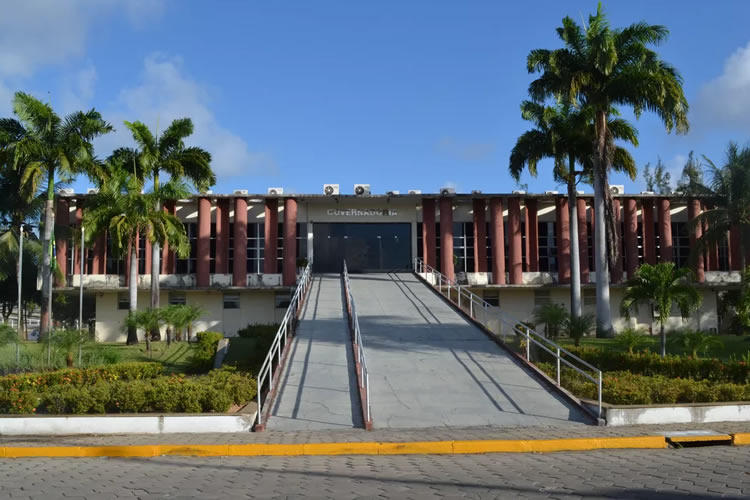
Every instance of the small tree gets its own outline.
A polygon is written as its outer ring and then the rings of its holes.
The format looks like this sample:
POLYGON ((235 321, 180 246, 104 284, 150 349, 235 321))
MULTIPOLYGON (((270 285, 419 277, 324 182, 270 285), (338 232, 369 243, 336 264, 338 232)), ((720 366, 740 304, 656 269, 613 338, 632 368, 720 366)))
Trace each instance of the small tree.
POLYGON ((648 343, 648 339, 643 328, 625 328, 620 334, 615 337, 615 343, 632 354, 644 346, 648 343))
POLYGON ((18 332, 7 324, 3 323, 0 326, 0 348, 9 345, 15 345, 16 353, 16 364, 20 363, 19 362, 20 352, 20 344, 18 334, 18 332))
POLYGON ((684 353, 689 353, 692 358, 697 358, 700 351, 704 356, 710 348, 723 346, 723 342, 718 337, 699 331, 686 331, 671 334, 669 340, 671 345, 682 349, 684 353))
POLYGON ((192 335, 192 324, 196 321, 203 315, 203 309, 195 305, 171 305, 165 310, 164 317, 166 323, 171 326, 174 332, 175 338, 178 341, 182 340, 183 331, 187 331, 188 341, 192 335))
POLYGON ((563 330, 569 338, 574 339, 574 346, 579 346, 581 338, 589 333, 594 329, 596 324, 595 317, 591 314, 585 314, 581 316, 568 315, 563 325, 563 330))
POLYGON ((626 318, 630 317, 631 310, 637 313, 639 304, 646 302, 650 304, 660 324, 661 350, 661 355, 666 356, 666 339, 665 326, 670 314, 673 304, 677 305, 683 319, 687 319, 692 311, 696 310, 700 305, 702 300, 701 296, 692 284, 693 272, 688 268, 676 268, 673 262, 664 262, 655 265, 643 264, 626 284, 625 295, 621 304, 621 312, 626 318))
POLYGON ((152 331, 157 330, 164 324, 164 314, 162 310, 158 309, 148 309, 144 311, 138 311, 128 315, 124 321, 123 326, 123 330, 127 331, 138 330, 144 331, 144 336, 146 341, 147 349, 149 356, 152 356, 152 346, 150 337, 152 331))
POLYGON ((534 320, 536 324, 545 324, 545 336, 549 338, 556 338, 559 336, 560 330, 569 316, 565 308, 558 304, 551 303, 540 306, 535 312, 534 320))
POLYGON ((88 331, 75 329, 56 330, 52 335, 45 337, 45 342, 49 342, 57 349, 65 353, 67 367, 73 367, 74 363, 74 357, 77 351, 80 357, 80 351, 85 343, 90 340, 88 331))

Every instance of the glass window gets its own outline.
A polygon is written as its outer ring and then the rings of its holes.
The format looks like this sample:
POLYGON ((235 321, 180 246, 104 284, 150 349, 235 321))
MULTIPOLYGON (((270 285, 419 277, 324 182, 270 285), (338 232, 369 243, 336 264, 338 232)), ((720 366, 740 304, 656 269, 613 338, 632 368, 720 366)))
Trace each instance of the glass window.
POLYGON ((499 292, 496 290, 485 290, 483 293, 483 299, 488 303, 493 306, 499 306, 499 292))
POLYGON ((582 288, 583 302, 583 306, 596 306, 596 290, 593 288, 582 288))
POLYGON ((177 257, 176 264, 176 274, 191 274, 197 272, 197 223, 194 222, 184 223, 184 224, 190 247, 190 253, 188 258, 181 259, 177 257))
POLYGON ((474 272, 474 245, 473 222, 453 223, 453 239, 454 261, 454 270, 457 272, 474 272))
POLYGON ((557 249, 556 226, 556 222, 538 222, 538 243, 539 265, 539 271, 552 273, 558 271, 557 258, 557 249))
POLYGON ((275 301, 275 308, 280 309, 286 309, 289 307, 291 300, 291 295, 286 292, 276 292, 274 297, 275 301))
POLYGON ((128 310, 129 308, 129 297, 127 293, 118 293, 118 310, 128 310))
POLYGON ((240 309, 240 296, 237 294, 224 294, 223 299, 223 309, 240 309))
POLYGON ((551 292, 548 290, 535 290, 534 293, 534 306, 537 307, 551 303, 551 292))
POLYGON ((671 226, 673 251, 673 261, 677 267, 689 267, 690 251, 690 239, 689 226, 687 222, 672 222, 671 226))
POLYGON ((265 223, 248 223, 247 228, 247 272, 251 274, 258 274, 263 273, 264 260, 265 230, 265 223))
POLYGON ((186 305, 186 297, 185 293, 175 292, 169 292, 169 305, 186 305))

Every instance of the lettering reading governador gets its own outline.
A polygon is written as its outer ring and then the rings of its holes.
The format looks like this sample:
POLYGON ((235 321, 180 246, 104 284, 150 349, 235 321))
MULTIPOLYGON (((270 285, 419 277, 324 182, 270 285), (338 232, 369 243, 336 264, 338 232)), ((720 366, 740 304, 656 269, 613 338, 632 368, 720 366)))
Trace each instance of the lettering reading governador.
POLYGON ((333 209, 328 209, 326 214, 333 216, 382 216, 389 217, 398 215, 398 211, 395 209, 354 209, 356 208, 342 209, 335 208, 333 209))

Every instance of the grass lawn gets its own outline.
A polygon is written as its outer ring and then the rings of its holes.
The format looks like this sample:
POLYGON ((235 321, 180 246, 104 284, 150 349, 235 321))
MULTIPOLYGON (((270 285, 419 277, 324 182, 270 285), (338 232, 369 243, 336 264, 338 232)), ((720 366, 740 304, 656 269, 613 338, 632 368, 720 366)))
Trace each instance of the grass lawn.
MULTIPOLYGON (((750 336, 724 335, 717 336, 723 343, 722 347, 716 347, 708 350, 707 356, 727 360, 732 356, 739 358, 745 355, 750 351, 750 336)), ((593 337, 584 337, 581 341, 581 345, 621 351, 626 350, 618 345, 614 339, 600 339, 593 337)), ((660 338, 657 334, 652 336, 647 336, 647 342, 645 345, 650 351, 659 353, 660 349, 660 338)), ((681 349, 672 347, 668 344, 667 349, 667 354, 685 354, 681 349)), ((560 344, 573 344, 572 340, 566 339, 560 339, 560 344)))
MULTIPOLYGON (((168 349, 165 342, 152 342, 152 358, 147 354, 145 341, 139 344, 130 346, 120 343, 100 343, 90 344, 83 348, 84 365, 99 365, 114 362, 137 362, 152 361, 161 363, 164 367, 164 373, 184 373, 188 371, 191 354, 196 346, 187 342, 173 343, 168 349)), ((45 345, 35 342, 22 342, 20 349, 20 358, 23 371, 35 371, 49 368, 47 361, 47 349, 45 345)), ((15 345, 0 347, 0 373, 14 372, 16 368, 15 357, 15 345)), ((65 366, 65 353, 56 351, 53 347, 52 358, 52 368, 60 368, 65 366)), ((74 366, 78 366, 77 353, 74 357, 74 366)))
POLYGON ((234 337, 230 339, 229 350, 223 364, 225 365, 236 366, 238 370, 256 375, 261 367, 270 346, 270 339, 263 339, 234 337))

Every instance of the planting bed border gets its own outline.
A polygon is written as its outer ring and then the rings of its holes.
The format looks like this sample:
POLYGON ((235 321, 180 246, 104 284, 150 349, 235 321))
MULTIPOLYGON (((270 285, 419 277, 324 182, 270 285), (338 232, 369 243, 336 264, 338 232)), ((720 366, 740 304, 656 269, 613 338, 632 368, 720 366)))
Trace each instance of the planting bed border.
POLYGON ((46 435, 127 434, 215 433, 228 433, 251 432, 256 415, 255 410, 247 413, 229 414, 187 414, 69 415, 0 416, 0 436, 46 435))
MULTIPOLYGON (((643 405, 615 405, 603 403, 602 408, 602 416, 608 426, 677 424, 688 423, 739 422, 750 422, 750 402, 728 402, 726 403, 694 403, 643 405)), ((593 409, 597 409, 597 402, 590 400, 582 400, 584 404, 593 409)))

